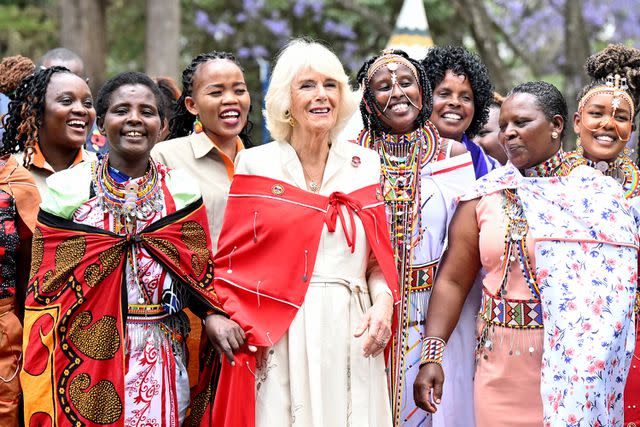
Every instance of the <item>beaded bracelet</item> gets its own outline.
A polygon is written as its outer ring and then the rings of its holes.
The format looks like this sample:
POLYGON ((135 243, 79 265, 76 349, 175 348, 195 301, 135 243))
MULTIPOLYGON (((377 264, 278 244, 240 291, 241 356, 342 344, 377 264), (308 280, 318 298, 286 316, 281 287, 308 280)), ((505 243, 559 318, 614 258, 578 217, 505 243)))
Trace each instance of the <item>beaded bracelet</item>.
POLYGON ((428 363, 434 363, 440 365, 442 365, 444 349, 446 344, 444 340, 438 337, 427 337, 422 339, 422 348, 420 364, 421 366, 428 363))

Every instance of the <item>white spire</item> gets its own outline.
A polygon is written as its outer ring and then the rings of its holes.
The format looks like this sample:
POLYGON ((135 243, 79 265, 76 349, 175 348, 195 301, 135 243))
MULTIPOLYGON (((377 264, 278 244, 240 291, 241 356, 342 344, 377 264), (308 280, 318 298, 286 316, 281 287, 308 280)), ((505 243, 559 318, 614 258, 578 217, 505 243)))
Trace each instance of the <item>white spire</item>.
POLYGON ((422 0, 404 0, 404 2, 396 22, 394 30, 386 47, 404 50, 413 58, 418 60, 423 58, 426 54, 427 49, 433 45, 433 41, 430 33, 424 5, 422 0))

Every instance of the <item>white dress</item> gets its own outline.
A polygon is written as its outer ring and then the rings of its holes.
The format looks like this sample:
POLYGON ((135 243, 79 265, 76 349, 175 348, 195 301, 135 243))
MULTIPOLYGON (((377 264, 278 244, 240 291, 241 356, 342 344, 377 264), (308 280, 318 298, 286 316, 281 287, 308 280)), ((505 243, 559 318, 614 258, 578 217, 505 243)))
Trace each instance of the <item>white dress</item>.
MULTIPOLYGON (((351 253, 339 220, 333 233, 323 229, 314 270, 304 303, 297 313, 287 333, 271 347, 260 349, 257 359, 256 380, 256 427, 277 426, 331 427, 336 426, 359 426, 384 427, 391 426, 391 415, 383 355, 365 359, 362 348, 365 336, 356 339, 353 335, 364 314, 378 295, 385 292, 391 294, 368 244, 362 224, 356 216, 356 237, 355 252, 351 253)), ((320 191, 323 196, 338 191, 346 193, 379 182, 380 167, 377 153, 349 143, 334 143, 331 147, 320 191), (362 162, 355 166, 352 159, 355 155, 362 162)), ((288 143, 274 142, 269 144, 241 152, 236 160, 236 174, 253 174, 281 180, 302 188, 306 187, 302 167, 293 148, 288 143)), ((302 224, 292 224, 292 232, 302 224)))
MULTIPOLYGON (((481 286, 477 280, 466 300, 457 325, 448 341, 444 354, 443 365, 446 381, 443 391, 442 401, 436 413, 431 415, 420 409, 416 408, 413 397, 413 384, 418 373, 421 348, 421 340, 424 335, 425 322, 431 291, 411 291, 411 300, 407 307, 406 322, 408 326, 401 331, 405 341, 400 394, 395 401, 400 402, 398 425, 406 426, 437 427, 474 426, 473 395, 473 379, 475 368, 476 320, 481 300, 481 286)), ((475 176, 470 154, 465 154, 426 164, 421 171, 420 182, 422 238, 413 251, 412 265, 414 270, 427 270, 428 265, 436 267, 446 246, 447 228, 455 211, 456 199, 475 183, 475 176)))

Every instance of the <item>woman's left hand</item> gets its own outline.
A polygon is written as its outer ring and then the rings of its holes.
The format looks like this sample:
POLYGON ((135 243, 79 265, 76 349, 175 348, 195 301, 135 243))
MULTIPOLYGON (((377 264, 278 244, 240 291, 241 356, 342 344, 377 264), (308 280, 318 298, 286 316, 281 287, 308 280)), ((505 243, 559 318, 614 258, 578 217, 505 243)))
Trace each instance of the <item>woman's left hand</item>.
POLYGON ((363 346, 363 357, 375 357, 383 351, 391 337, 391 328, 393 312, 393 299, 390 294, 384 293, 377 297, 375 302, 366 312, 360 324, 356 330, 354 336, 359 337, 363 335, 368 329, 368 333, 363 346))

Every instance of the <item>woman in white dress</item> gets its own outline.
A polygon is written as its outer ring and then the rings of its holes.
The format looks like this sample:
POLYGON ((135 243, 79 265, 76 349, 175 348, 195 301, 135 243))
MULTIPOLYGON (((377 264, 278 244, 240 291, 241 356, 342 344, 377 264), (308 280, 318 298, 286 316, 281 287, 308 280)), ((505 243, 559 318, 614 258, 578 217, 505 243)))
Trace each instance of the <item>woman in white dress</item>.
POLYGON ((444 247, 447 227, 455 208, 455 198, 474 183, 475 175, 471 156, 460 142, 441 137, 435 127, 428 119, 431 113, 432 97, 428 77, 422 65, 400 50, 386 50, 382 54, 368 60, 359 71, 358 79, 363 89, 363 98, 360 108, 365 126, 358 138, 358 143, 379 153, 382 166, 382 192, 386 205, 387 219, 399 277, 401 301, 398 313, 398 329, 392 343, 389 376, 394 422, 394 426, 473 426, 473 383, 475 336, 475 320, 479 306, 479 287, 468 299, 444 361, 448 382, 446 392, 451 397, 434 416, 416 408, 412 395, 413 383, 418 371, 427 308, 434 276, 444 247))
POLYGON ((386 227, 384 207, 379 189, 380 165, 377 153, 335 138, 357 106, 357 102, 348 85, 348 79, 337 57, 320 44, 297 40, 289 44, 279 56, 266 98, 266 123, 275 142, 239 153, 218 247, 214 285, 235 326, 220 316, 221 326, 212 337, 219 347, 230 349, 222 368, 212 416, 213 425, 299 426, 391 426, 391 413, 382 353, 392 335, 393 306, 398 297, 397 278, 386 227))

